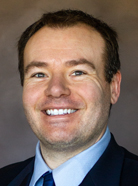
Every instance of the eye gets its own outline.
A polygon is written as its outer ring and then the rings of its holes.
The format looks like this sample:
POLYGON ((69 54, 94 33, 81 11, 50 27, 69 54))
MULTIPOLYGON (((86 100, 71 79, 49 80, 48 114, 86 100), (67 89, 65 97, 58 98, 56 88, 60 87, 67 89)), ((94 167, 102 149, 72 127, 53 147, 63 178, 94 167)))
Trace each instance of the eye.
POLYGON ((81 71, 77 70, 79 71, 75 71, 71 74, 74 76, 80 76, 86 74, 85 72, 81 71))
POLYGON ((37 73, 32 76, 32 77, 41 78, 43 78, 47 76, 43 73, 37 73))

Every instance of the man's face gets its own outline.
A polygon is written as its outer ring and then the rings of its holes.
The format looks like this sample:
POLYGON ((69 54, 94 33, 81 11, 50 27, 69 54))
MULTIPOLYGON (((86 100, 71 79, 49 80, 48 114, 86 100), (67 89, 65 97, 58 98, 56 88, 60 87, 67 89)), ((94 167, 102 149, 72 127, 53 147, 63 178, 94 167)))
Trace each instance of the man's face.
POLYGON ((104 66, 104 62, 103 58, 105 45, 104 41, 99 33, 84 25, 78 25, 70 28, 52 28, 44 27, 31 37, 25 48, 24 55, 24 74, 25 76, 23 90, 23 102, 26 115, 31 126, 34 132, 40 140, 41 145, 52 149, 63 150, 80 149, 82 150, 87 148, 99 140, 105 131, 109 113, 110 103, 114 104, 116 102, 119 95, 119 87, 117 97, 114 93, 114 83, 109 84, 109 83, 105 81, 104 66))

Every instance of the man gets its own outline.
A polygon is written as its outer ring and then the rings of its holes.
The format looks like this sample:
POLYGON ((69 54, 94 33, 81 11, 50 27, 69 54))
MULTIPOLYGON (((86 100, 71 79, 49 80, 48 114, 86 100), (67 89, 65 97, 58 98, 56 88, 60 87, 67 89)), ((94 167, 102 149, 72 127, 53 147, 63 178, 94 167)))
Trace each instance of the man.
POLYGON ((26 115, 30 125, 39 140, 36 149, 36 156, 25 161, 8 166, 0 170, 1 180, 0 185, 17 186, 40 186, 44 185, 69 186, 87 186, 134 186, 138 185, 138 157, 130 153, 123 148, 117 145, 107 126, 111 106, 117 102, 120 92, 120 84, 121 80, 120 65, 118 50, 117 35, 115 31, 103 22, 91 16, 80 11, 70 10, 63 10, 58 12, 43 14, 42 18, 29 27, 22 35, 18 43, 19 55, 19 68, 21 79, 21 83, 23 86, 23 103, 26 115), (49 176, 49 183, 45 182, 47 173, 49 176))

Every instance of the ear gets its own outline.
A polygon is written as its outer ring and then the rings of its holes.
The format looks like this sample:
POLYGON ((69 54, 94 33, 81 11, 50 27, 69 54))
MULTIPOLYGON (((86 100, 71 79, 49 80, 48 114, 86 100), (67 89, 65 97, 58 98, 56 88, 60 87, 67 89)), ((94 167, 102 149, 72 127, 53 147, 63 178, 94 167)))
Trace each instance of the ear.
POLYGON ((120 90, 121 78, 121 72, 119 71, 115 74, 114 75, 110 84, 111 96, 111 104, 115 104, 116 103, 118 99, 120 94, 120 90))

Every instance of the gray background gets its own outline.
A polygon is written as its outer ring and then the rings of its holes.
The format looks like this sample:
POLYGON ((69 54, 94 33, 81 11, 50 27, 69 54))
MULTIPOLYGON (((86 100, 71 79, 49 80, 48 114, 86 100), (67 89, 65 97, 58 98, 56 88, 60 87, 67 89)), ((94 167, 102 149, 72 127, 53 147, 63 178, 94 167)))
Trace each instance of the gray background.
POLYGON ((113 107, 109 123, 110 129, 115 136, 118 143, 134 153, 138 154, 138 94, 138 31, 138 0, 68 0, 70 1, 61 0, 0 0, 0 167, 18 161, 23 160, 35 154, 35 147, 37 140, 30 128, 25 118, 22 106, 22 86, 21 88, 17 66, 18 62, 17 57, 16 47, 18 39, 24 29, 39 18, 44 11, 52 11, 67 8, 80 9, 96 16, 97 17, 102 19, 114 27, 119 32, 120 56, 122 64, 122 74, 123 78, 121 88, 121 95, 117 104, 113 107))

